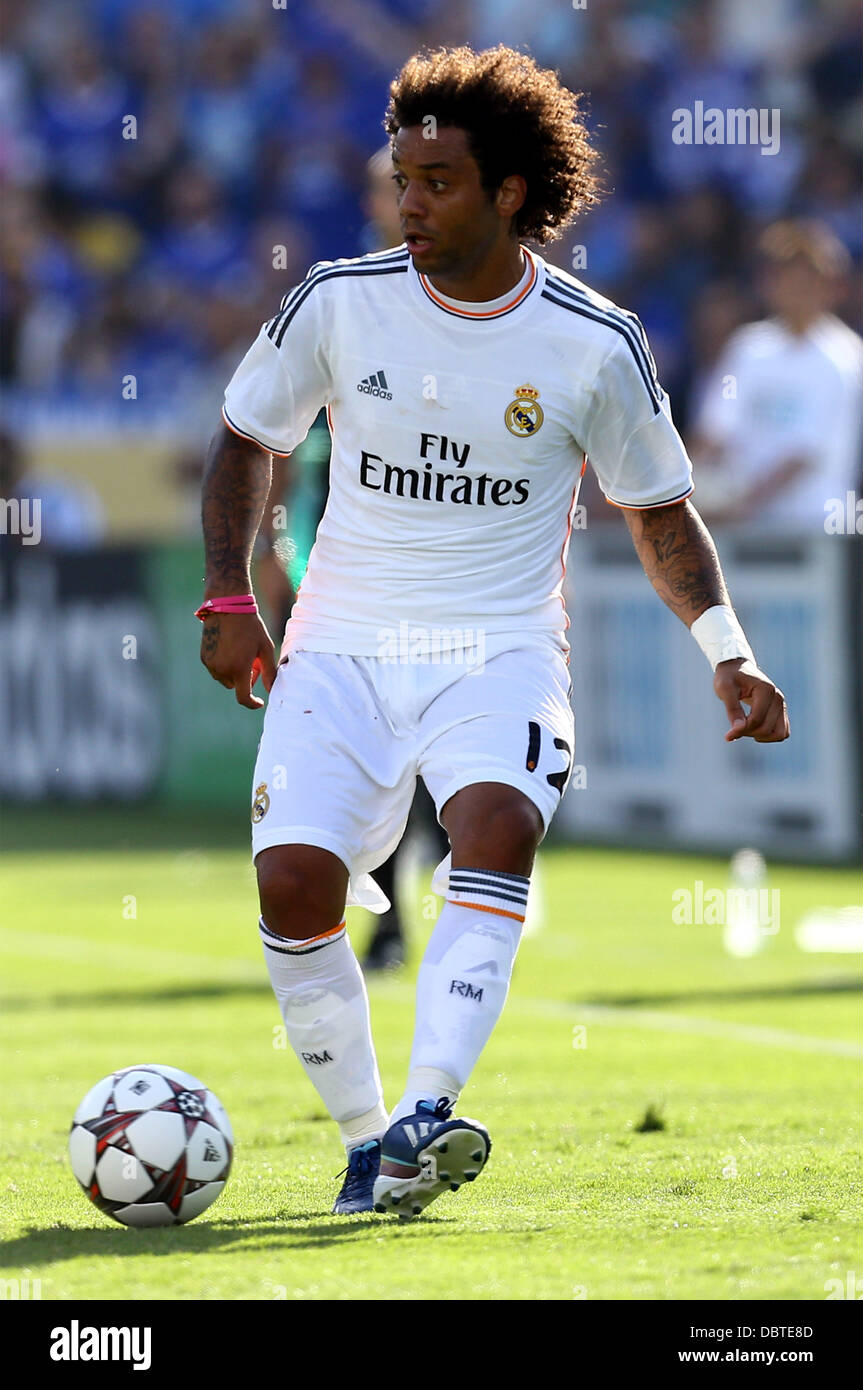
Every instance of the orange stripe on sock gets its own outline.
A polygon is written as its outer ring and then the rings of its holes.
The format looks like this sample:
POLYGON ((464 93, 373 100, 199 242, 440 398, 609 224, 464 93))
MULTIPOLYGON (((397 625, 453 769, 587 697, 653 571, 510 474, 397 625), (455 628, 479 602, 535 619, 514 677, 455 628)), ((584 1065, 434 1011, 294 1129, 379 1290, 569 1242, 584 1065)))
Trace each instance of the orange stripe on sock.
POLYGON ((523 923, 525 921, 525 917, 511 911, 476 903, 458 901, 450 899, 445 900, 455 906, 475 909, 487 913, 506 916, 523 923))
POLYGON ((297 945, 309 945, 315 942, 321 941, 335 934, 345 927, 346 923, 346 919, 342 919, 340 923, 324 932, 312 938, 307 939, 301 942, 294 943, 297 945))

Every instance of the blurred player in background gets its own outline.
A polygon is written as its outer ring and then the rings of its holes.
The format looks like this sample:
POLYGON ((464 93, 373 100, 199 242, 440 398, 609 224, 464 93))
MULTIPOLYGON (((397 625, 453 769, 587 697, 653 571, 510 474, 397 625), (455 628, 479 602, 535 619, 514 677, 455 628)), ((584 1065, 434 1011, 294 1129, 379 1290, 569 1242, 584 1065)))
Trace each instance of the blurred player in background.
POLYGON ((772 317, 740 328, 731 336, 704 391, 691 446, 705 496, 703 508, 713 520, 757 522, 759 526, 791 526, 807 532, 823 529, 828 503, 858 489, 861 481, 861 424, 863 420, 863 340, 832 312, 852 263, 844 246, 825 224, 787 220, 768 226, 761 239, 763 295, 772 317))
POLYGON ((392 157, 389 145, 383 145, 369 160, 366 167, 366 181, 364 206, 368 219, 363 230, 362 239, 366 250, 370 252, 387 250, 402 244, 403 238, 395 189, 392 178, 392 157))
POLYGON ((691 468, 639 320, 524 246, 546 243, 597 197, 593 152, 573 93, 521 52, 459 48, 411 58, 393 83, 387 117, 404 244, 396 250, 314 266, 260 333, 227 387, 222 426, 211 443, 203 495, 206 578, 201 656, 210 673, 249 709, 263 706, 252 690, 259 670, 270 693, 253 784, 253 845, 261 908, 259 932, 288 1039, 340 1131, 349 1164, 334 1210, 419 1213, 439 1195, 479 1176, 491 1148, 485 1127, 452 1111, 503 1009, 525 915, 533 859, 569 781, 574 745, 563 589, 567 548, 586 454, 609 501, 622 508, 640 559, 658 594, 691 630, 714 669, 714 689, 728 713, 727 740, 783 741, 789 734, 784 698, 756 663, 732 610, 713 543, 690 502, 691 468), (380 896, 370 876, 402 836, 419 773, 453 847, 434 879, 447 897, 419 968, 414 1039, 405 1090, 391 1115, 384 1104, 362 974, 345 932, 344 907, 380 896), (250 558, 271 484, 271 454, 292 454, 325 405, 333 437, 328 501, 276 667, 274 649, 251 595, 250 558))

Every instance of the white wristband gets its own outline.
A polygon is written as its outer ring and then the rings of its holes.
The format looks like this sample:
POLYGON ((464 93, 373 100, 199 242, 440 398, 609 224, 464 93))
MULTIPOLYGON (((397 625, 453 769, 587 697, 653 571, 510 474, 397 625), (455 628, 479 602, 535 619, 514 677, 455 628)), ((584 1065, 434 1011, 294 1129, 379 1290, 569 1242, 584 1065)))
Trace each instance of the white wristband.
POLYGON ((714 670, 721 661, 742 658, 754 661, 754 656, 734 611, 728 605, 715 605, 704 612, 691 624, 690 631, 714 670))

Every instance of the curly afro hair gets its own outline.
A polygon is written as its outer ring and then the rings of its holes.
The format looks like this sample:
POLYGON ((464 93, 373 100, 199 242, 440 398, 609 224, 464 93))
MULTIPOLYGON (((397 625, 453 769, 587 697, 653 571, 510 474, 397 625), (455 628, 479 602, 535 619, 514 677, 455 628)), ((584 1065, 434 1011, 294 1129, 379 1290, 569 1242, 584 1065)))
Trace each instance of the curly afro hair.
POLYGON ((532 57, 501 45, 478 53, 465 46, 418 53, 409 59, 392 83, 384 125, 391 138, 403 127, 419 125, 432 114, 438 125, 465 129, 484 187, 491 195, 507 177, 518 173, 527 183, 526 201, 515 217, 515 235, 542 245, 554 239, 578 213, 599 201, 600 188, 592 167, 598 158, 579 113, 579 96, 563 87, 554 71, 540 69, 532 57))

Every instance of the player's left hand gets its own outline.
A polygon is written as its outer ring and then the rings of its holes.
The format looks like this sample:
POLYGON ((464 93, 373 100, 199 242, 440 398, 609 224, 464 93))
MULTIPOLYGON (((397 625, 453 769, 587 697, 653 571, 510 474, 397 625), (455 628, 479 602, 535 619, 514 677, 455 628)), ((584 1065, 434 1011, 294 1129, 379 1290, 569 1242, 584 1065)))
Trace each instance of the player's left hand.
POLYGON ((717 696, 725 705, 731 727, 725 735, 725 740, 729 742, 745 737, 752 737, 757 743, 781 742, 789 737, 790 729, 784 695, 771 679, 758 669, 751 660, 736 659, 718 663, 714 675, 714 689, 717 696), (747 716, 742 701, 751 707, 747 716))

